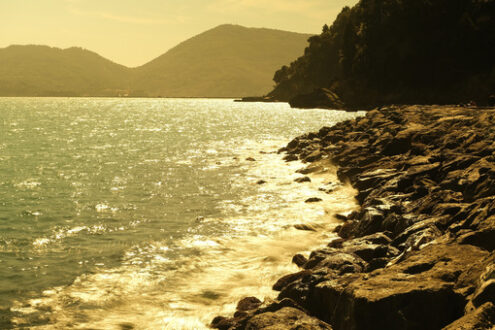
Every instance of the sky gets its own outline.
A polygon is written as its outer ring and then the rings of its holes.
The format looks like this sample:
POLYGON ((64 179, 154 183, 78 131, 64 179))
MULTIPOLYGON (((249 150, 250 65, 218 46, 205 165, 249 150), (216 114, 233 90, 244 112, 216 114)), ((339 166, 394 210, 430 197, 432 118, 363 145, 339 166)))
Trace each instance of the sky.
POLYGON ((15 44, 34 44, 65 48, 76 46, 91 50, 115 62, 131 67, 142 65, 155 58, 186 39, 222 24, 237 24, 249 27, 263 27, 305 33, 319 33, 324 23, 331 24, 343 6, 353 6, 359 0, 0 0, 0 48, 15 44))

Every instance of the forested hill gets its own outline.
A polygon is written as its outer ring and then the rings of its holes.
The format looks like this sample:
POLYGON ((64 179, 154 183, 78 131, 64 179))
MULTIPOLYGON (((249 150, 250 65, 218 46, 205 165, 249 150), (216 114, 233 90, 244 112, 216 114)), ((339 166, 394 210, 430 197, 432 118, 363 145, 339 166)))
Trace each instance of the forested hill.
POLYGON ((360 107, 367 108, 377 105, 400 103, 454 103, 474 100, 480 103, 486 102, 488 95, 495 92, 495 0, 362 0, 352 8, 345 7, 330 27, 325 25, 321 34, 310 38, 304 55, 275 73, 276 88, 268 95, 280 100, 288 100, 297 95, 309 93, 320 87, 328 88, 340 96, 347 107, 360 107))
POLYGON ((157 96, 180 97, 239 97, 265 94, 273 88, 274 84, 272 80, 273 72, 285 63, 303 54, 304 48, 310 35, 269 29, 250 28, 234 25, 222 25, 196 36, 180 44, 156 59, 138 68, 129 68, 112 62, 93 52, 79 48, 62 49, 44 46, 12 46, 0 49, 0 96, 157 96))
POLYGON ((78 96, 89 95, 94 96, 117 95, 129 87, 130 80, 129 69, 123 66, 112 62, 90 51, 75 47, 66 49, 62 49, 45 46, 30 45, 26 46, 11 46, 0 50, 0 96, 78 96))
POLYGON ((248 96, 265 94, 272 89, 274 85, 272 80, 273 72, 282 65, 302 55, 308 39, 311 35, 261 28, 248 28, 236 25, 221 25, 185 41, 161 56, 137 69, 134 89, 146 91, 149 95, 174 96, 212 96, 225 97, 248 96))

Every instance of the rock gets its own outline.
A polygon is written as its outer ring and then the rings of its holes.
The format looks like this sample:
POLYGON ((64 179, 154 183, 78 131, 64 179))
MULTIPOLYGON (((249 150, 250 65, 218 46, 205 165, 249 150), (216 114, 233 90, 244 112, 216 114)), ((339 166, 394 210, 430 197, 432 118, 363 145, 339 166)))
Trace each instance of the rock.
POLYGON ((301 267, 308 261, 306 257, 305 257, 301 254, 295 254, 292 259, 292 263, 296 264, 299 267, 301 267))
POLYGON ((298 95, 289 100, 290 106, 294 108, 314 108, 337 109, 343 109, 344 103, 340 99, 337 94, 330 90, 325 88, 319 88, 308 94, 298 95))
POLYGON ((305 162, 314 162, 320 160, 323 156, 322 152, 320 150, 316 150, 313 152, 304 159, 305 162))
POLYGON ((439 329, 461 317, 466 303, 466 297, 459 292, 460 287, 455 287, 451 279, 457 277, 465 268, 466 263, 472 263, 484 258, 487 253, 475 247, 444 244, 425 247, 422 252, 416 252, 399 264, 376 270, 369 274, 347 274, 339 279, 333 279, 321 282, 315 286, 307 304, 310 312, 338 329, 409 329, 413 328, 430 329, 439 329), (445 280, 447 274, 453 274, 450 280, 445 280), (421 268, 416 265, 430 265, 421 268), (413 272, 411 267, 418 267, 413 272))
POLYGON ((274 330, 298 330, 302 329, 313 330, 322 330, 326 329, 331 330, 331 326, 322 321, 308 315, 301 310, 290 307, 285 307, 275 312, 267 312, 256 315, 248 321, 244 329, 249 330, 267 329, 274 330))
POLYGON ((252 157, 247 157, 246 160, 249 161, 256 161, 256 159, 252 157))
POLYGON ((318 172, 323 170, 323 168, 321 166, 312 164, 312 165, 306 167, 298 170, 297 169, 296 173, 299 173, 304 175, 313 173, 318 172))
POLYGON ((475 311, 468 314, 450 324, 443 328, 443 330, 470 330, 474 329, 478 330, 489 329, 493 329, 495 326, 495 307, 493 303, 487 302, 475 310, 475 311))
POLYGON ((266 183, 266 181, 264 180, 260 180, 256 182, 258 183, 256 184, 261 185, 266 183))
POLYGON ((309 198, 305 200, 305 203, 313 203, 322 201, 322 199, 317 197, 311 197, 313 198, 309 198))
POLYGON ((343 221, 347 221, 349 219, 350 215, 354 214, 354 211, 346 211, 348 212, 337 213, 335 214, 335 218, 338 220, 343 221))
POLYGON ((305 276, 310 274, 310 272, 306 270, 302 271, 284 276, 277 281, 273 286, 273 290, 278 291, 282 290, 284 287, 293 282, 305 276))
POLYGON ((294 181, 298 183, 309 182, 311 182, 311 179, 309 177, 305 176, 304 177, 296 178, 294 181))
POLYGON ((309 231, 317 231, 317 230, 314 225, 306 224, 297 224, 293 226, 295 227, 294 228, 298 230, 309 231))
POLYGON ((291 154, 290 154, 286 156, 282 159, 285 160, 287 162, 293 161, 297 161, 299 159, 297 155, 291 154))
POLYGON ((215 329, 226 330, 228 330, 233 324, 233 320, 222 316, 216 316, 212 321, 210 326, 215 329))
MULTIPOLYGON (((290 160, 316 161, 298 173, 305 174, 326 171, 325 164, 317 159, 327 159, 337 166, 338 179, 356 188, 356 199, 361 209, 349 215, 341 214, 336 217, 345 222, 333 229, 341 238, 331 240, 327 247, 313 251, 307 259, 300 254, 292 259, 303 271, 283 277, 276 285, 280 291, 278 301, 247 311, 237 311, 233 318, 218 321, 232 329, 244 329, 249 321, 258 315, 275 313, 285 307, 295 308, 316 317, 338 329, 454 329, 493 328, 495 277, 495 141, 495 112, 491 109, 427 106, 387 106, 368 111, 365 117, 338 123, 332 127, 324 127, 317 132, 305 134, 292 140, 284 150, 290 160)), ((324 186, 320 191, 331 192, 335 187, 324 186)), ((274 323, 273 327, 291 327, 274 323)))
POLYGON ((342 238, 336 238, 329 242, 327 246, 333 248, 342 248, 343 244, 346 240, 342 238))
POLYGON ((483 282, 476 292, 472 300, 474 306, 478 307, 482 305, 487 302, 490 302, 495 303, 495 279, 490 279, 490 280, 483 282))
POLYGON ((236 309, 238 311, 247 311, 255 309, 259 307, 262 303, 258 298, 254 297, 248 297, 241 299, 238 303, 236 309))

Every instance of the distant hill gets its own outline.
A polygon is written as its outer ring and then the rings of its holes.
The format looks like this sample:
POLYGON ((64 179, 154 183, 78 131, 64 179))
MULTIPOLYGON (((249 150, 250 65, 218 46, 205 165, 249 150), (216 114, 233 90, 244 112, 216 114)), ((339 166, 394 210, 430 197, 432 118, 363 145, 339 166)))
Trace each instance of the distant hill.
POLYGON ((133 85, 134 89, 146 91, 151 95, 174 96, 213 96, 224 97, 262 95, 273 87, 273 73, 282 65, 293 60, 302 55, 308 39, 311 35, 259 28, 247 28, 235 25, 222 25, 185 41, 158 58, 136 69, 136 78, 133 85))
POLYGON ((43 46, 10 46, 0 50, 0 96, 116 96, 121 95, 142 96, 195 97, 238 97, 264 94, 273 87, 272 75, 279 67, 303 54, 304 48, 310 35, 259 28, 249 28, 233 25, 221 25, 185 41, 154 60, 138 68, 129 68, 112 62, 93 52, 79 48, 62 49, 43 46))
POLYGON ((75 47, 62 50, 62 49, 45 46, 27 45, 29 46, 10 46, 6 48, 0 49, 0 96, 99 96, 118 95, 118 90, 124 90, 129 87, 130 70, 124 66, 116 64, 90 51, 75 47))

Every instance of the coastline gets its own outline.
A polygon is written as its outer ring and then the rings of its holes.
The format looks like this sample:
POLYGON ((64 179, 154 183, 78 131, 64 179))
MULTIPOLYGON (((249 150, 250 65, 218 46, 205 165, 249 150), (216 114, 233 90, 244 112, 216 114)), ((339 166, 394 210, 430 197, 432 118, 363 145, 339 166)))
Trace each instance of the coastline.
POLYGON ((281 292, 276 300, 263 302, 252 296, 240 301, 233 317, 215 317, 211 326, 220 329, 260 329, 268 327, 318 329, 374 329, 395 328, 448 329, 469 328, 490 329, 495 323, 494 295, 495 291, 495 163, 495 109, 464 108, 449 106, 405 106, 376 109, 357 119, 343 122, 296 138, 279 151, 286 153, 285 161, 298 160, 309 163, 319 162, 326 157, 339 168, 337 173, 341 182, 348 182, 358 191, 356 198, 360 206, 360 211, 338 216, 343 223, 335 229, 340 237, 329 242, 327 247, 312 252, 308 258, 297 254, 293 260, 302 270, 283 277, 275 283, 274 289, 281 292))

